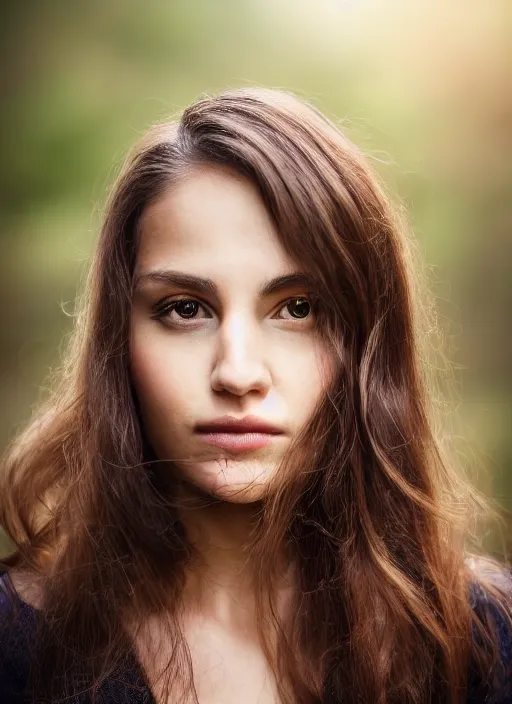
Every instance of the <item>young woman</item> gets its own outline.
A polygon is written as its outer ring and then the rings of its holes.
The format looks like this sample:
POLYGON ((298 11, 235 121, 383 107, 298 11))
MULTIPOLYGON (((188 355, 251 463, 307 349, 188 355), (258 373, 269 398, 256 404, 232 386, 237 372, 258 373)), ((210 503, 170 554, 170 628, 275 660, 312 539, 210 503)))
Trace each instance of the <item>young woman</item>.
POLYGON ((435 422, 435 393, 426 350, 433 317, 405 229, 366 159, 333 124, 312 107, 283 92, 248 88, 201 99, 185 110, 179 121, 153 126, 129 156, 111 195, 73 341, 52 397, 10 449, 2 470, 0 521, 16 548, 3 561, 0 655, 1 702, 198 702, 202 704, 359 702, 367 704, 505 702, 510 695, 512 578, 507 568, 468 553, 469 525, 478 496, 449 460, 435 422))

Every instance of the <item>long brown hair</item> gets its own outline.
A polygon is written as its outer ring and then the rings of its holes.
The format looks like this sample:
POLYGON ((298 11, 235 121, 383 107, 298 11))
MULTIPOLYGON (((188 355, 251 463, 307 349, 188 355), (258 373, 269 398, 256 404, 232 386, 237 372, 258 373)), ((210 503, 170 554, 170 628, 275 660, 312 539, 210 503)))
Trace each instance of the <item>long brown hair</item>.
MULTIPOLYGON (((335 377, 309 424, 290 449, 263 504, 251 549, 263 647, 277 676, 282 701, 300 703, 345 701, 377 703, 464 702, 471 663, 485 676, 499 671, 492 623, 477 618, 470 601, 470 583, 493 587, 467 560, 472 515, 486 503, 454 464, 437 421, 438 380, 429 350, 436 316, 404 214, 392 205, 371 163, 337 126, 310 105, 283 91, 241 88, 197 100, 176 121, 154 125, 129 154, 111 194, 70 347, 51 396, 23 434, 12 444, 4 461, 0 497, 0 521, 16 547, 2 564, 27 569, 42 579, 44 595, 33 685, 42 700, 56 701, 77 686, 98 690, 105 678, 130 661, 130 645, 122 619, 143 623, 152 613, 167 617, 172 656, 166 676, 174 689, 177 681, 196 699, 188 651, 176 617, 186 564, 193 554, 177 514, 171 487, 145 436, 129 370, 129 326, 133 273, 141 212, 187 171, 202 164, 227 166, 256 184, 287 252, 316 278, 321 306, 320 326, 337 362, 335 377), (274 587, 283 544, 292 552, 298 565, 291 614, 286 624, 277 619, 274 587), (270 645, 269 630, 279 635, 276 647, 270 645), (482 634, 477 648, 473 628, 482 634)), ((504 592, 493 590, 503 610, 507 608, 504 592)))

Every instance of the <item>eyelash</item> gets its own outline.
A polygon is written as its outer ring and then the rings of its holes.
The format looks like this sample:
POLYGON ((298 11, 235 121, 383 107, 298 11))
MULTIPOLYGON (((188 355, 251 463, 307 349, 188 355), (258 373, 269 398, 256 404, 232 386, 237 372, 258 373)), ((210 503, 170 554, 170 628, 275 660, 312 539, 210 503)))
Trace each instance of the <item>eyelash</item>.
MULTIPOLYGON (((174 327, 187 327, 187 320, 195 321, 197 318, 181 318, 181 322, 166 323, 164 320, 175 309, 177 304, 185 302, 193 302, 207 310, 208 306, 198 299, 190 298, 178 298, 180 299, 166 300, 162 301, 155 306, 155 312, 152 318, 163 322, 167 325, 171 325, 174 327)), ((316 299, 311 296, 294 296, 285 300, 279 309, 279 312, 293 301, 307 301, 310 305, 310 312, 308 316, 304 318, 296 318, 286 319, 299 322, 304 321, 309 321, 316 308, 316 299)))

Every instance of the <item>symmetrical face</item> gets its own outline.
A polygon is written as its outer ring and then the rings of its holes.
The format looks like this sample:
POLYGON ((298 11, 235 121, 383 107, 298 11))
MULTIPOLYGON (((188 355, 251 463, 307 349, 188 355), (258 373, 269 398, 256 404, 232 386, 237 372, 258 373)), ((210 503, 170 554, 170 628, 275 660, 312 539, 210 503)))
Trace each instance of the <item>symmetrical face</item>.
POLYGON ((288 446, 313 413, 331 373, 330 356, 317 331, 313 302, 306 274, 284 251, 260 196, 252 183, 222 167, 204 167, 194 170, 145 210, 140 223, 140 243, 135 267, 130 346, 132 374, 146 433, 159 459, 172 460, 187 481, 202 491, 229 501, 248 502, 264 498, 269 480, 288 446), (248 427, 224 428, 225 417, 248 420, 248 427), (250 427, 250 416, 272 425, 274 429, 250 427), (221 425, 205 427, 223 416, 221 425))

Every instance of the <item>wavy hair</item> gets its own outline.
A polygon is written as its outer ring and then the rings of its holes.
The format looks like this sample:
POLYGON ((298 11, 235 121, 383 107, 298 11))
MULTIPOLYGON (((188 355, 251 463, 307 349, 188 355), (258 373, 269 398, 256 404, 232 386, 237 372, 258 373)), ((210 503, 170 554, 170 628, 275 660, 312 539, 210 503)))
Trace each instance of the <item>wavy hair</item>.
MULTIPOLYGON (((315 278, 321 303, 320 329, 337 363, 334 378, 309 423, 289 449, 260 512, 251 547, 262 647, 275 674, 283 703, 338 702, 406 703, 465 702, 471 666, 489 680, 501 672, 492 620, 478 617, 470 604, 470 584, 484 585, 507 610, 506 594, 468 560, 472 516, 488 504, 459 469, 440 421, 439 383, 432 341, 437 333, 435 307, 402 209, 393 205, 370 161, 334 123, 312 106, 284 91, 250 88, 200 98, 174 120, 152 126, 130 152, 112 190, 69 348, 47 401, 11 445, 3 461, 0 497, 0 522, 15 546, 1 564, 30 572, 42 589, 36 663, 31 682, 41 701, 59 702, 64 693, 89 688, 93 699, 107 677, 129 663, 132 646, 125 627, 128 620, 139 627, 154 614, 166 621, 171 655, 162 680, 167 688, 197 702, 188 649, 177 618, 186 567, 194 554, 179 518, 172 482, 147 442, 130 376, 129 327, 139 220, 144 209, 194 167, 222 165, 249 179, 258 189, 286 251, 315 278), (298 566, 288 618, 279 618, 275 590, 283 545, 298 566)), ((487 564, 496 571, 501 566, 490 558, 487 564)))

